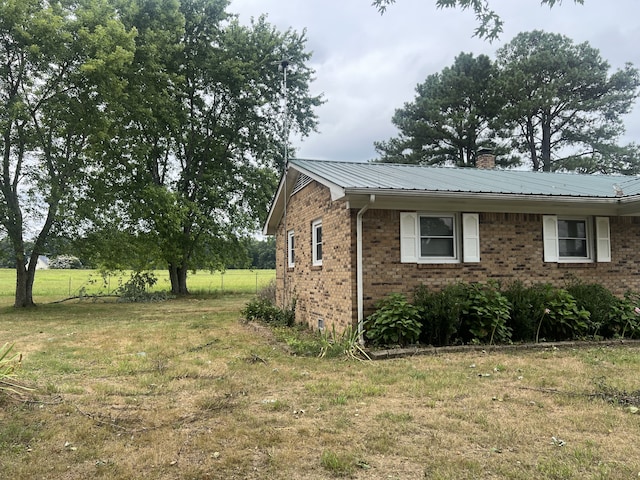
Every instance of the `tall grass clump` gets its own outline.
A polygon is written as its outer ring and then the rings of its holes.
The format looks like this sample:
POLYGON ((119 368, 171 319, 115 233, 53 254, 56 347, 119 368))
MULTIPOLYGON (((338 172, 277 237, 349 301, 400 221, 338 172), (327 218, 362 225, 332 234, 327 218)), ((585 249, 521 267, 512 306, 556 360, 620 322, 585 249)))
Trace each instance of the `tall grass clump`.
POLYGON ((16 381, 16 371, 21 366, 22 360, 22 355, 17 353, 11 355, 14 345, 6 343, 0 348, 0 395, 20 395, 30 390, 16 381))

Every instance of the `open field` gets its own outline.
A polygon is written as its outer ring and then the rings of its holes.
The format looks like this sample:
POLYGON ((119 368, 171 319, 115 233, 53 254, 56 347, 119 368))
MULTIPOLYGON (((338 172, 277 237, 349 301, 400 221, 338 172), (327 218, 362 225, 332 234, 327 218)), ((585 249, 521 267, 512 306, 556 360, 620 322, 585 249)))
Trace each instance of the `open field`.
MULTIPOLYGON (((88 295, 103 293, 112 293, 122 282, 126 282, 130 276, 130 272, 110 275, 104 279, 97 270, 68 270, 52 269, 37 271, 34 284, 34 299, 37 303, 40 297, 54 298, 58 299, 67 297, 76 296, 83 292, 88 295)), ((188 274, 187 285, 191 292, 207 294, 219 292, 254 293, 269 283, 275 276, 275 270, 229 270, 223 273, 217 272, 200 271, 188 274)), ((0 296, 13 296, 15 292, 15 269, 0 269, 0 296)), ((170 291, 170 283, 167 270, 155 270, 154 274, 158 280, 152 290, 159 291, 170 291)))
POLYGON ((36 388, 29 402, 0 401, 0 479, 322 479, 340 477, 363 479, 628 479, 640 476, 640 417, 621 401, 640 389, 640 349, 627 346, 581 349, 545 348, 522 351, 472 351, 371 362, 292 356, 280 338, 294 335, 239 322, 239 311, 251 295, 219 295, 179 299, 154 304, 78 303, 70 302, 21 311, 10 308, 11 298, 0 298, 0 344, 11 342, 24 356, 20 377, 36 388))

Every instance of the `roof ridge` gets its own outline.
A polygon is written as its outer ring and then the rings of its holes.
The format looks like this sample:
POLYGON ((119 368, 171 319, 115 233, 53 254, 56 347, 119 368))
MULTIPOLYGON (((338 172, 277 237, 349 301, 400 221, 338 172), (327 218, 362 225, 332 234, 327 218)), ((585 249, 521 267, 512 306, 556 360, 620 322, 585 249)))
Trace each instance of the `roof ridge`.
POLYGON ((294 158, 289 161, 297 161, 332 164, 379 167, 402 167, 427 169, 448 170, 481 172, 503 172, 507 173, 514 172, 528 174, 550 175, 557 176, 565 175, 572 176, 618 178, 623 179, 624 183, 632 182, 640 179, 640 176, 629 176, 621 174, 589 174, 576 172, 560 171, 555 171, 551 172, 547 171, 521 170, 510 168, 479 169, 474 167, 449 166, 443 165, 428 165, 404 163, 380 162, 365 161, 341 160, 312 159, 306 158, 294 158))

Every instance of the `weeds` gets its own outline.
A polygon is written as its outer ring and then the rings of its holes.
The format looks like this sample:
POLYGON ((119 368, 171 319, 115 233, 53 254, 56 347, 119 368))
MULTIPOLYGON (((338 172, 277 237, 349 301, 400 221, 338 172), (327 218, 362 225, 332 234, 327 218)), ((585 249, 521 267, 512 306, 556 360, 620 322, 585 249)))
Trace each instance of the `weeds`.
POLYGON ((353 455, 346 453, 340 453, 330 450, 326 450, 322 452, 320 460, 322 467, 334 475, 339 476, 351 476, 355 470, 356 461, 353 455))
POLYGON ((0 393, 19 396, 31 390, 31 389, 19 383, 16 379, 16 372, 20 367, 22 363, 22 354, 16 354, 9 356, 14 346, 7 343, 0 349, 0 393))

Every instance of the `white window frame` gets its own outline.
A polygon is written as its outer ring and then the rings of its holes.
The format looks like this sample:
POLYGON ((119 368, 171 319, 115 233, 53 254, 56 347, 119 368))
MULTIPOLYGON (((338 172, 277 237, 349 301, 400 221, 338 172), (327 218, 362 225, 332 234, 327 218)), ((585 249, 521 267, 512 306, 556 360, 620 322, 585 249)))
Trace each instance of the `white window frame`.
POLYGON ((323 254, 322 249, 323 245, 322 224, 322 219, 318 219, 312 222, 312 266, 322 266, 322 262, 323 254), (320 239, 318 242, 318 231, 322 232, 320 235, 320 239), (320 255, 318 255, 318 247, 320 247, 320 255))
POLYGON ((611 262, 611 247, 609 223, 609 218, 607 217, 543 215, 543 230, 544 262, 567 263, 582 263, 607 262, 611 262), (558 222, 564 220, 571 220, 584 221, 586 228, 586 235, 587 257, 569 257, 560 255, 559 241, 558 222))
POLYGON ((289 230, 287 233, 287 261, 289 269, 295 267, 295 234, 294 230, 289 230))
MULTIPOLYGON (((418 262, 423 263, 459 263, 459 234, 458 219, 457 215, 449 213, 418 213, 417 218, 417 236, 418 244, 417 248, 418 256, 418 262), (453 232, 451 240, 453 245, 453 256, 422 256, 421 243, 422 245, 422 236, 420 230, 421 218, 446 218, 452 220, 452 228, 453 232)), ((444 238, 449 238, 451 237, 441 237, 444 238)))
POLYGON ((447 212, 443 213, 431 212, 400 212, 400 251, 402 263, 423 263, 428 264, 463 263, 476 263, 480 261, 479 213, 457 213, 447 212), (420 218, 425 216, 438 217, 454 217, 454 257, 424 257, 420 255, 420 231, 419 226, 420 218))

